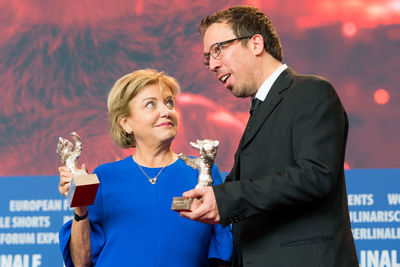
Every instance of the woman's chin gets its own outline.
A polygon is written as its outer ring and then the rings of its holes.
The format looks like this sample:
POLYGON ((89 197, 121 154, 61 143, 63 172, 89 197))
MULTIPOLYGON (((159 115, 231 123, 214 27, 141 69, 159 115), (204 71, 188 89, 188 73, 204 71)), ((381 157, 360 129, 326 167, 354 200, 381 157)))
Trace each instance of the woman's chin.
POLYGON ((164 143, 169 143, 170 145, 175 138, 176 137, 176 133, 172 133, 162 138, 161 139, 160 141, 164 143))

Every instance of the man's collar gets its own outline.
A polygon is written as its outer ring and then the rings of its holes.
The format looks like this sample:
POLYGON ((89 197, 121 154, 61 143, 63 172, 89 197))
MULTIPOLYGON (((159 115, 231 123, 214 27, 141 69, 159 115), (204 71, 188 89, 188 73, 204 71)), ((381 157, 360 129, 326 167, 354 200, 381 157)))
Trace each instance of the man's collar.
POLYGON ((273 84, 281 73, 288 67, 286 64, 283 64, 272 73, 263 83, 258 90, 255 96, 257 98, 263 101, 264 101, 273 84))

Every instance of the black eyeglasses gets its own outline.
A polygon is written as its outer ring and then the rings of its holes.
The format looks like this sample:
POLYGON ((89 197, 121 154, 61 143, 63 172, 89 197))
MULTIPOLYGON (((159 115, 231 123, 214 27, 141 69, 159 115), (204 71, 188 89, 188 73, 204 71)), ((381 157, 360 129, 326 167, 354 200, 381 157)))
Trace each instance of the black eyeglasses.
POLYGON ((244 37, 239 37, 232 39, 220 42, 214 43, 213 46, 212 44, 208 53, 204 53, 203 61, 203 65, 206 67, 209 67, 210 57, 211 56, 215 59, 220 59, 220 58, 222 51, 222 46, 232 43, 237 40, 248 39, 246 38, 250 38, 253 36, 242 36, 244 37))

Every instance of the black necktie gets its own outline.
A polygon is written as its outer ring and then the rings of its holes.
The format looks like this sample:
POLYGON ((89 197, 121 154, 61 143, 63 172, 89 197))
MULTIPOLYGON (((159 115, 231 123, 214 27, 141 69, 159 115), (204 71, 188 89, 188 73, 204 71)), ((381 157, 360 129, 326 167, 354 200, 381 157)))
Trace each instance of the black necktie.
POLYGON ((255 97, 254 97, 251 102, 250 114, 252 115, 254 112, 262 102, 261 100, 255 97))

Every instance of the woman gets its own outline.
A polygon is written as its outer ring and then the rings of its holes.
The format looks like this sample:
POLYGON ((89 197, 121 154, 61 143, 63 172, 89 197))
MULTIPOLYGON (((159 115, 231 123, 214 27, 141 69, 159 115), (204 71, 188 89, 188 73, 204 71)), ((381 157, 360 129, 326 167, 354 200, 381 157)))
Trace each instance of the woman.
MULTIPOLYGON (((75 218, 64 225, 60 232, 60 245, 66 266, 158 266, 209 266, 208 261, 221 263, 230 261, 232 250, 232 238, 229 228, 224 228, 219 225, 208 225, 181 218, 178 213, 170 210, 173 197, 193 188, 197 183, 198 172, 185 164, 171 148, 171 144, 177 133, 177 114, 175 108, 175 98, 181 89, 175 79, 161 72, 145 69, 125 75, 116 82, 108 95, 108 106, 111 137, 122 148, 137 148, 134 154, 120 161, 101 165, 94 170, 99 178, 100 184, 94 204, 88 207, 75 207, 75 218)), ((60 167, 60 194, 67 195, 71 180, 71 173, 68 167, 60 167)), ((214 183, 221 183, 221 176, 214 165, 213 172, 214 183)))

